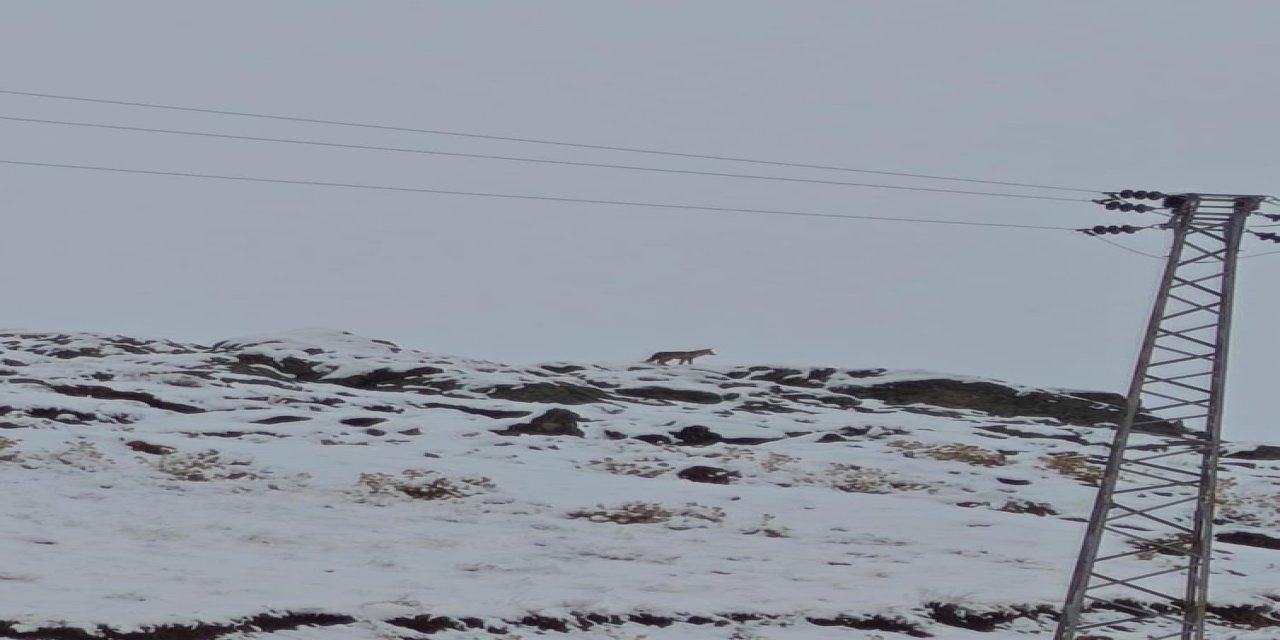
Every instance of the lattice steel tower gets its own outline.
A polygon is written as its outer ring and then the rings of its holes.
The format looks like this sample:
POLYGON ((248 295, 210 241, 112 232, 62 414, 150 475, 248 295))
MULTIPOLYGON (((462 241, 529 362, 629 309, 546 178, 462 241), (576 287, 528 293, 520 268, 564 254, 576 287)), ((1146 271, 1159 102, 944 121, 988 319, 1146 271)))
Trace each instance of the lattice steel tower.
POLYGON ((1189 194, 1168 197, 1164 202, 1173 212, 1165 227, 1173 231, 1172 244, 1130 386, 1125 410, 1118 426, 1056 634, 1054 640, 1083 640, 1090 637, 1203 640, 1204 634, 1226 366, 1237 256, 1247 217, 1257 209, 1264 196, 1189 194))

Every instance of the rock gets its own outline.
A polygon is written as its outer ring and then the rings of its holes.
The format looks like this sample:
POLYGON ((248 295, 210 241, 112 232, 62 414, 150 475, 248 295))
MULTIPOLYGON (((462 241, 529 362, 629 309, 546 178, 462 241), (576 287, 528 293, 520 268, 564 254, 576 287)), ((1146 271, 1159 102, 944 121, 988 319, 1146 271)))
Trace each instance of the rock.
POLYGON ((685 402, 703 404, 715 404, 723 401, 723 397, 718 394, 705 391, 654 386, 616 389, 616 393, 621 396, 653 400, 685 402))
POLYGON ((722 436, 714 432, 708 427, 700 425, 692 425, 671 433, 670 435, 675 438, 678 444, 689 446, 704 446, 718 443, 723 440, 722 436))
MULTIPOLYGON (((927 379, 890 382, 875 385, 832 388, 831 391, 856 397, 874 399, 897 405, 921 404, 951 409, 972 410, 1003 417, 1040 417, 1053 418, 1065 423, 1090 426, 1119 422, 1125 399, 1118 394, 1078 392, 1071 395, 1041 391, 1022 392, 1001 384, 945 379, 927 379)), ((1151 416, 1143 416, 1144 420, 1155 421, 1134 426, 1134 431, 1169 436, 1185 435, 1186 429, 1177 424, 1151 416)))
POLYGON ((1264 445, 1259 445, 1251 449, 1238 451, 1225 454, 1224 457, 1228 458, 1248 460, 1280 460, 1280 446, 1264 445))
POLYGON ((134 440, 125 443, 126 446, 132 450, 152 455, 168 455, 173 453, 177 450, 175 448, 163 445, 158 445, 139 440, 134 440))
POLYGON ((1207 612, 1237 625, 1255 628, 1273 627, 1280 626, 1280 614, 1268 605, 1245 604, 1241 605, 1208 605, 1207 612))
POLYGON ((1028 439, 1053 439, 1066 441, 1083 446, 1088 446, 1088 440, 1074 433, 1067 431, 1055 434, 1048 434, 1019 429, 1005 425, 991 425, 987 426, 978 426, 977 429, 1007 436, 1028 439))
POLYGON ((541 382, 522 385, 497 385, 485 391, 490 398, 521 402, 551 403, 572 405, 592 403, 607 398, 608 394, 602 390, 591 387, 557 382, 541 382))
POLYGON ((316 381, 361 389, 396 390, 443 393, 458 388, 458 383, 452 380, 429 380, 424 377, 444 373, 443 369, 427 366, 422 366, 404 370, 397 370, 382 368, 343 378, 324 378, 316 381))
POLYGON ((736 438, 726 437, 721 440, 724 444, 731 445, 737 445, 752 446, 771 442, 775 442, 784 439, 779 437, 738 437, 736 438))
POLYGON ((279 416, 274 416, 253 421, 250 421, 254 424, 270 425, 290 423, 310 420, 310 417, 302 416, 295 416, 281 415, 279 416))
POLYGON ((735 408, 740 411, 759 414, 778 414, 797 413, 803 411, 787 404, 778 402, 754 401, 747 401, 735 408))
POLYGON ((204 409, 189 405, 165 401, 145 392, 119 390, 104 386, 92 385, 45 385, 55 392, 65 395, 106 400, 122 400, 138 402, 157 409, 186 414, 203 413, 204 409))
POLYGON ((501 435, 531 435, 584 437, 584 433, 578 426, 580 416, 572 411, 561 408, 553 408, 527 423, 517 424, 502 430, 495 430, 494 433, 501 435))
POLYGON ((305 381, 316 381, 324 374, 314 371, 316 363, 291 356, 278 359, 274 359, 263 354, 255 353, 236 354, 236 365, 227 368, 233 372, 248 375, 264 375, 263 368, 277 372, 277 379, 295 379, 305 381))
POLYGON ((1274 537, 1259 533, 1239 531, 1233 531, 1231 532, 1224 532, 1216 534, 1215 539, 1220 542, 1262 548, 1280 550, 1280 538, 1274 537))
POLYGON ((1024 513, 1040 516, 1048 516, 1060 514, 1052 506, 1046 503, 1038 503, 1025 500, 1009 500, 997 510, 1005 512, 1021 514, 1024 513))
POLYGON ((356 427, 368 427, 376 425, 386 421, 386 418, 376 417, 358 417, 354 418, 349 418, 341 420, 341 424, 356 427))
POLYGON ((837 370, 829 368, 820 368, 803 371, 798 369, 782 368, 766 369, 766 370, 750 376, 750 379, 773 382, 781 385, 798 387, 813 388, 824 387, 827 381, 837 370))
POLYGON ((1024 618, 1036 621, 1043 617, 1053 620, 1057 619, 1057 612, 1049 605, 1023 605, 1008 607, 1000 607, 993 610, 980 610, 953 603, 931 602, 924 605, 929 617, 942 624, 982 632, 992 632, 1019 618, 1024 618))
MULTIPOLYGON (((212 349, 216 352, 232 355, 236 359, 227 368, 235 373, 270 378, 283 381, 315 382, 368 390, 399 390, 423 393, 443 393, 456 389, 458 385, 457 381, 446 379, 435 379, 431 377, 445 372, 441 368, 429 366, 398 368, 382 367, 344 377, 328 377, 334 366, 320 356, 332 355, 319 348, 308 348, 297 351, 313 358, 306 358, 290 355, 281 357, 252 350, 257 344, 216 343, 212 349)), ((392 344, 376 340, 370 342, 386 345, 392 344)))
POLYGON ((677 477, 694 482, 716 484, 729 484, 741 477, 739 472, 711 466, 696 465, 688 467, 677 472, 677 477))

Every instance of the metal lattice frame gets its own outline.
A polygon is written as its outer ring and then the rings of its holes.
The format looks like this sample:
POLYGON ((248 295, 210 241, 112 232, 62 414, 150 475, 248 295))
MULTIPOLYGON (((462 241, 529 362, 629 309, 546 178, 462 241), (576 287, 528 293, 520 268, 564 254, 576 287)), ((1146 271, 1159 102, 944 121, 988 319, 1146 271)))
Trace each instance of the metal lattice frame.
POLYGON ((1222 405, 1237 254, 1247 218, 1262 202, 1261 196, 1189 194, 1183 197, 1168 226, 1175 234, 1127 398, 1127 406, 1117 430, 1054 640, 1081 640, 1095 633, 1115 638, 1203 640, 1220 440, 1222 405))

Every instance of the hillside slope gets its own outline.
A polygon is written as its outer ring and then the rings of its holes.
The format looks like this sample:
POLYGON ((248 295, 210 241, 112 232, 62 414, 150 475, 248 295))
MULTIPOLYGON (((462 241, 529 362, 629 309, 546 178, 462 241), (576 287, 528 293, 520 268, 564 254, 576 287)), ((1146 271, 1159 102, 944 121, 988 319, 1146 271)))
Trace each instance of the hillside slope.
MULTIPOLYGON (((552 364, 524 367, 432 355, 344 333, 318 330, 236 339, 205 346, 92 334, 0 333, 0 535, 0 638, 172 640, 188 638, 319 639, 533 637, 667 639, 980 638, 997 629, 1005 636, 1048 637, 1069 576, 1120 397, 1109 394, 1053 391, 925 372, 815 368, 552 364)), ((1280 462, 1280 447, 1237 445, 1227 455, 1213 595, 1220 637, 1260 640, 1280 634, 1280 462)), ((1161 423, 1135 439, 1155 447, 1179 426, 1161 423)), ((1132 560, 1157 569, 1166 559, 1152 553, 1132 560)))

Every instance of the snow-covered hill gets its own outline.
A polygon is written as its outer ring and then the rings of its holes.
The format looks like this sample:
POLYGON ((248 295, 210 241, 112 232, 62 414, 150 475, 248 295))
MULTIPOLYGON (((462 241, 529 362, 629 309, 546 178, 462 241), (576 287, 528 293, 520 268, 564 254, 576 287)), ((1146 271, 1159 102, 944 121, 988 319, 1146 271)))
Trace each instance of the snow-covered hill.
MULTIPOLYGON (((744 367, 569 364, 521 367, 421 353, 340 332, 303 331, 225 341, 209 347, 119 336, 11 332, 0 336, 0 638, 230 639, 525 638, 536 636, 659 640, 881 638, 1049 637, 1073 562, 1119 400, 1112 394, 1053 391, 925 372, 764 366, 744 367)), ((1280 634, 1280 447, 1236 444, 1227 457, 1213 592, 1218 637, 1261 640, 1280 634)), ((1154 446, 1179 426, 1165 423, 1135 437, 1154 446)), ((1166 559, 1154 552, 1131 560, 1158 568, 1166 559)))

